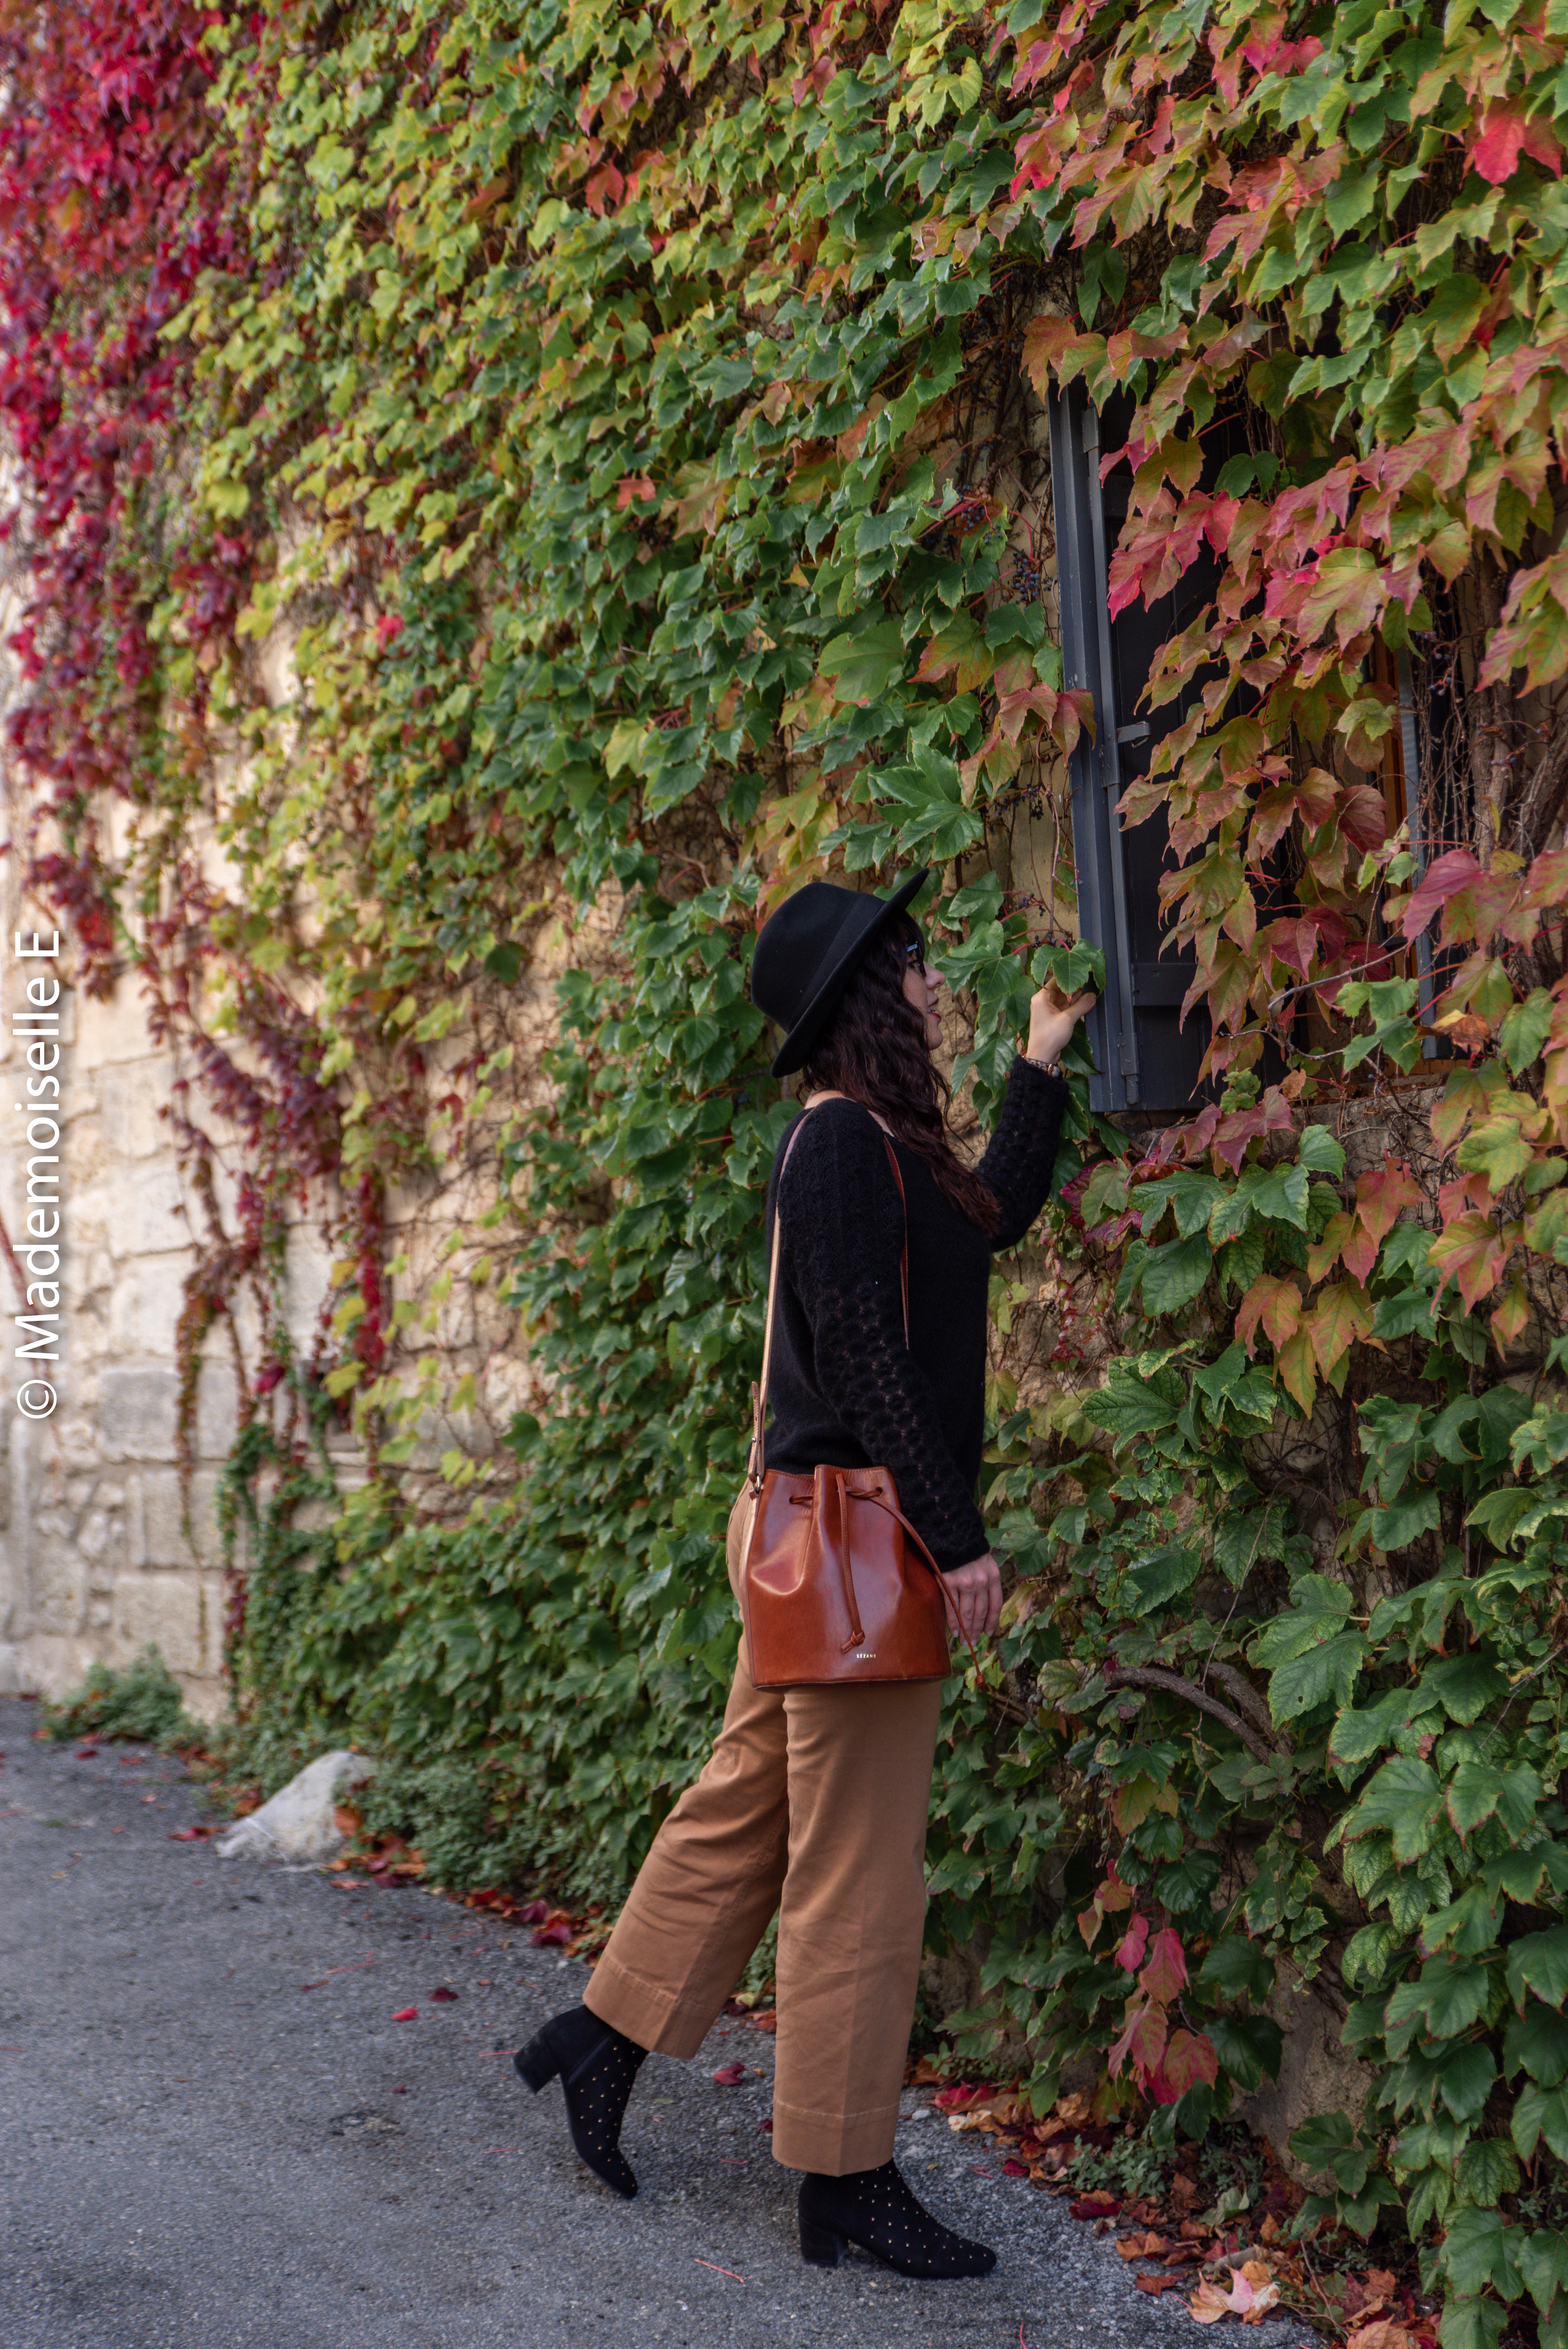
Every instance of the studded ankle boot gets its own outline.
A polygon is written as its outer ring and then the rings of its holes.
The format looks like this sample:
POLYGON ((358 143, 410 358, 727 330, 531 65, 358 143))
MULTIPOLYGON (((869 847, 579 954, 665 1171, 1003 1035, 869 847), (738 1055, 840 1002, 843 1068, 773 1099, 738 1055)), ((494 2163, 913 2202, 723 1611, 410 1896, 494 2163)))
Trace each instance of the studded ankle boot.
POLYGON ((535 2094, 558 2074, 562 2080, 573 2143, 581 2158, 603 2182, 628 2199, 638 2192, 636 2178, 619 2149, 619 2132, 629 2096, 646 2052, 580 2004, 552 2019, 514 2058, 515 2070, 535 2094))
POLYGON ((840 2264, 846 2240, 853 2242, 906 2275, 934 2279, 976 2277, 991 2271, 997 2257, 992 2249, 962 2238, 941 2224, 922 2206, 892 2159, 878 2168, 838 2177, 809 2173, 800 2188, 799 2204, 801 2256, 808 2263, 831 2267, 840 2264))

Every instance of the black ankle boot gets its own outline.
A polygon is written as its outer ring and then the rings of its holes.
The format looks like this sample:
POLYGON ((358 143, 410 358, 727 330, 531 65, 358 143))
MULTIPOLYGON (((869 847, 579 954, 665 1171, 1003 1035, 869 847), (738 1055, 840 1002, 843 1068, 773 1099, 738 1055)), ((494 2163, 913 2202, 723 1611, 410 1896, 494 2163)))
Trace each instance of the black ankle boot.
POLYGON ((535 2094, 558 2074, 562 2079, 573 2143, 582 2159, 604 2182, 627 2199, 637 2194, 637 2179, 618 2147, 619 2132, 629 2095, 646 2052, 579 2004, 551 2020, 514 2058, 515 2070, 535 2094))
POLYGON ((922 2206, 892 2159, 878 2168, 840 2177, 809 2173, 800 2189, 799 2205, 801 2255, 809 2264, 838 2266, 847 2240, 875 2254, 903 2274, 933 2279, 975 2277, 987 2273, 996 2265, 995 2251, 960 2237, 941 2224, 922 2206))

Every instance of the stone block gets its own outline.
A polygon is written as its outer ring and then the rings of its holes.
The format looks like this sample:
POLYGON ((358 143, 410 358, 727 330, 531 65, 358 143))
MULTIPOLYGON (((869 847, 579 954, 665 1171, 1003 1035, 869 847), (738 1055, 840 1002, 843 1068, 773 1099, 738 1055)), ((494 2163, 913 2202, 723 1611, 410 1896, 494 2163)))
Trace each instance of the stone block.
POLYGON ((133 1366, 105 1366, 100 1378, 99 1433, 105 1453, 113 1460, 173 1461, 179 1381, 172 1369, 152 1362, 133 1366))
POLYGON ((144 1161, 168 1150, 170 1142, 168 1122, 160 1113, 170 1101, 173 1065, 161 1058, 105 1069, 98 1081, 98 1113, 103 1144, 111 1157, 119 1161, 144 1161))
MULTIPOLYGON (((94 1468, 99 1464, 101 1454, 98 1426, 85 1410, 56 1417, 46 1423, 43 1440, 51 1446, 54 1459, 65 1469, 94 1468)), ((73 1326, 73 1340, 78 1338, 80 1332, 73 1326)))
POLYGON ((73 1542, 56 1534, 36 1531, 29 1559, 30 1609, 29 1631, 61 1637, 76 1637, 84 1626, 88 1599, 88 1564, 73 1542))
POLYGON ((286 1233, 284 1311, 291 1340, 302 1355, 307 1357, 315 1340, 322 1300, 330 1286, 333 1254, 318 1231, 304 1225, 291 1224, 286 1233))
POLYGON ((76 1050, 80 1066, 88 1068, 155 1059, 139 989, 128 985, 119 988, 108 999, 67 998, 76 1008, 76 1050))
POLYGON ((111 1521, 108 1513, 99 1508, 88 1512, 81 1526, 77 1537, 77 1546, 90 1565, 95 1565, 103 1558, 109 1548, 112 1532, 111 1521))
POLYGON ((1285 2168, 1300 2182, 1321 2187, 1332 2181, 1313 2177, 1288 2149, 1288 2136, 1313 2114, 1340 2111, 1357 2123, 1376 2075, 1350 2054, 1341 2041, 1341 2013, 1331 2000, 1305 1984, 1287 1962, 1265 2009, 1281 2026, 1284 2044, 1279 2078, 1236 2103, 1237 2116, 1271 2144, 1285 2168))
POLYGON ((219 1557, 216 1510, 217 1476, 212 1471, 198 1472, 191 1477, 189 1497, 190 1535, 185 1532, 185 1498, 177 1469, 149 1468, 139 1479, 141 1504, 135 1521, 136 1540, 129 1563, 147 1568, 191 1568, 199 1562, 215 1567, 219 1557))
POLYGON ((222 1460, 234 1442, 238 1427, 238 1401, 235 1374, 232 1362, 224 1357, 204 1360, 200 1371, 197 1400, 197 1454, 205 1460, 222 1460))
POLYGON ((110 1648, 112 1660, 122 1664, 148 1643, 156 1646, 172 1672, 201 1679, 216 1677, 221 1666, 222 1608, 222 1583, 215 1578, 191 1573, 148 1572, 120 1577, 114 1587, 110 1648))
POLYGON ((185 1710, 197 1720, 208 1723, 216 1723, 224 1713, 227 1700, 224 1682, 220 1676, 182 1675, 175 1675, 180 1680, 185 1710))
POLYGON ((120 1173, 78 1190, 72 1205, 81 1227, 98 1226, 119 1268, 128 1257, 168 1255, 189 1245, 189 1233, 184 1221, 182 1195, 172 1163, 139 1168, 132 1180, 120 1173))
POLYGON ((121 1264, 108 1300, 107 1350, 114 1359, 171 1357, 176 1329, 184 1300, 184 1278, 192 1260, 190 1250, 181 1249, 159 1256, 138 1256, 121 1264))

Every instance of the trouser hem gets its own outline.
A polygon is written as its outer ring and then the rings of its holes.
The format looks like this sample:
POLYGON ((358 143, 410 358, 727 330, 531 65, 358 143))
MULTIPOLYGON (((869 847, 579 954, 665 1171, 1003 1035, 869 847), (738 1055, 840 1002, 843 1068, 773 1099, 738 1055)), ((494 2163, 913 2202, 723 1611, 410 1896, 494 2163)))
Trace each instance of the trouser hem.
POLYGON ((645 2049, 686 2060, 696 2054, 715 2018, 706 2001, 699 2009, 684 2003, 677 1995, 633 1973, 606 1953, 594 1968, 583 2002, 598 2018, 645 2049))
POLYGON ((898 2103, 845 2115, 818 2112, 785 2105, 775 2098, 771 2146, 774 2158, 783 2166, 820 2175, 838 2177, 880 2168, 892 2158, 898 2116, 898 2103))

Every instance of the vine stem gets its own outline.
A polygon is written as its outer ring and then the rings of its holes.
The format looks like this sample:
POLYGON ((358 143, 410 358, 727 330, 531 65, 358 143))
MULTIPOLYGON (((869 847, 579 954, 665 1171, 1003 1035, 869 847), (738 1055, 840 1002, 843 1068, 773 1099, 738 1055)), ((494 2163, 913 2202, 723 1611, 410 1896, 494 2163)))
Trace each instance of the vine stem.
POLYGON ((1132 1685, 1179 1695, 1197 1708, 1223 1722, 1259 1761, 1271 1762, 1278 1758, 1275 1749, 1266 1744, 1236 1711, 1180 1676, 1153 1667, 1115 1668, 1103 1674, 1108 1686, 1132 1685))

